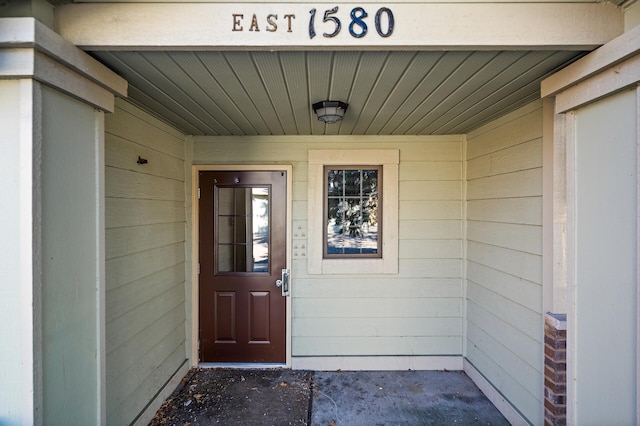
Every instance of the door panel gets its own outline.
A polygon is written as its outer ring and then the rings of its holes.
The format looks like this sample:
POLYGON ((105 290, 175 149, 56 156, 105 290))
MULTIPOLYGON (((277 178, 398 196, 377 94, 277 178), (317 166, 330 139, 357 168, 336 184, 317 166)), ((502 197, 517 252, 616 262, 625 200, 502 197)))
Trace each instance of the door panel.
POLYGON ((250 295, 249 324, 249 341, 252 343, 269 343, 270 339, 269 333, 270 325, 270 314, 269 310, 270 306, 270 292, 262 291, 252 291, 250 295))
POLYGON ((223 291, 223 292, 215 291, 215 304, 214 308, 215 316, 215 343, 235 343, 236 339, 235 331, 236 327, 235 320, 236 293, 223 291))
POLYGON ((286 171, 276 171, 204 172, 200 173, 199 221, 200 285, 200 362, 257 362, 286 363, 286 301, 276 283, 286 265, 285 231, 286 227, 286 171))

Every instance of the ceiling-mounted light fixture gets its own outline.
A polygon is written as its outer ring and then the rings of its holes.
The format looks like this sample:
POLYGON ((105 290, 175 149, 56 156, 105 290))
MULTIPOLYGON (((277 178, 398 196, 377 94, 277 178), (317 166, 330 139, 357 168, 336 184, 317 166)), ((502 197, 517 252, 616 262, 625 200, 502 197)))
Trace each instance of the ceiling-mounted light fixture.
POLYGON ((325 101, 317 102, 312 105, 314 111, 317 115, 318 119, 323 122, 329 124, 335 123, 343 119, 344 114, 348 108, 348 104, 340 101, 333 101, 327 100, 325 101))

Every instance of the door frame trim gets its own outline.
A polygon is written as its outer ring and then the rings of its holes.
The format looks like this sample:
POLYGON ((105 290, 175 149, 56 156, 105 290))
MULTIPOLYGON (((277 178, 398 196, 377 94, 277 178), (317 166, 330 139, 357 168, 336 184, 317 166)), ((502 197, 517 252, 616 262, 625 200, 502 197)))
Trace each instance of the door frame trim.
MULTIPOLYGON (((191 179, 192 193, 191 197, 192 201, 191 258, 191 365, 196 368, 199 364, 198 356, 199 326, 199 279, 198 270, 199 248, 199 201, 198 197, 199 171, 277 171, 282 170, 287 172, 286 205, 286 234, 285 238, 286 250, 286 267, 291 270, 292 260, 291 254, 292 210, 292 178, 293 166, 285 164, 269 165, 193 165, 191 179)), ((291 313, 292 295, 294 289, 286 299, 286 362, 285 367, 291 368, 291 343, 292 339, 291 328, 292 322, 291 313)))

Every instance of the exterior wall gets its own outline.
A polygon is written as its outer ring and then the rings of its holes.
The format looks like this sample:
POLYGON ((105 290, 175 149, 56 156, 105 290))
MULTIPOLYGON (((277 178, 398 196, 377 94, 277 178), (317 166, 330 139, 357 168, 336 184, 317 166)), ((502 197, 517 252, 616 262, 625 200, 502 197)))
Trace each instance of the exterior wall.
POLYGON ((542 424, 542 252, 542 103, 538 100, 469 134, 467 138, 467 238, 466 287, 467 309, 466 332, 466 358, 533 424, 542 424))
POLYGON ((542 95, 553 100, 558 123, 554 137, 566 144, 566 155, 554 159, 554 168, 566 176, 565 190, 556 195, 557 203, 566 205, 566 215, 554 211, 554 226, 567 229, 555 242, 554 263, 566 257, 566 270, 561 278, 566 278, 567 288, 567 424, 637 424, 640 417, 640 394, 638 388, 640 365, 638 359, 639 343, 638 264, 638 160, 640 91, 638 87, 640 80, 640 28, 637 24, 622 35, 544 80, 541 86, 542 95))
POLYGON ((573 423, 589 425, 610 424, 636 424, 637 356, 637 313, 638 255, 637 208, 638 166, 637 158, 638 128, 638 102, 640 94, 636 86, 624 92, 610 96, 575 111, 574 125, 575 139, 571 141, 575 168, 571 172, 575 180, 573 205, 575 222, 573 232, 575 271, 573 294, 575 310, 571 340, 575 347, 572 369, 575 379, 569 382, 575 384, 574 404, 576 410, 573 423))
POLYGON ((106 346, 107 424, 130 424, 146 406, 184 364, 186 359, 185 298, 185 227, 184 136, 124 101, 117 100, 115 113, 107 116, 106 125, 105 171, 106 179, 106 346), (147 164, 137 165, 138 156, 148 160, 147 164))
POLYGON ((42 131, 43 137, 41 163, 42 201, 41 214, 42 258, 42 354, 43 418, 52 424, 91 424, 100 422, 103 392, 102 362, 103 340, 102 318, 103 266, 102 196, 103 178, 101 164, 103 157, 103 142, 102 133, 103 113, 95 111, 93 107, 45 86, 42 91, 42 131))
POLYGON ((286 137, 224 138, 194 137, 193 164, 293 164, 293 244, 300 250, 294 250, 292 270, 293 323, 292 328, 292 357, 335 356, 426 355, 462 355, 462 138, 458 136, 434 137, 286 137), (308 185, 307 152, 312 149, 400 149, 399 182, 399 275, 311 275, 307 273, 307 261, 302 247, 306 244, 308 185))

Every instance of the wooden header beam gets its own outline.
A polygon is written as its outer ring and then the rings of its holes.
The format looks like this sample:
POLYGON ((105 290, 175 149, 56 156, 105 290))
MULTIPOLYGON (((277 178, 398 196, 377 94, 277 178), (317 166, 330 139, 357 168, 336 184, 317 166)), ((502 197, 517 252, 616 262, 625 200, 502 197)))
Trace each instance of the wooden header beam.
POLYGON ((356 3, 336 4, 290 3, 92 3, 63 5, 55 9, 56 28, 64 38, 87 50, 337 50, 539 50, 591 50, 622 34, 624 27, 622 10, 610 4, 600 3, 409 3, 356 3))
MULTIPOLYGON (((66 68, 88 82, 96 85, 108 92, 118 96, 127 96, 127 82, 119 76, 75 46, 34 18, 0 18, 0 54, 4 60, 0 61, 5 67, 0 66, 0 78, 27 77, 34 77, 55 86, 56 82, 46 80, 55 74, 51 70, 66 68), (54 62, 60 64, 53 67, 54 62)), ((68 85, 74 80, 60 77, 59 82, 68 85)))

